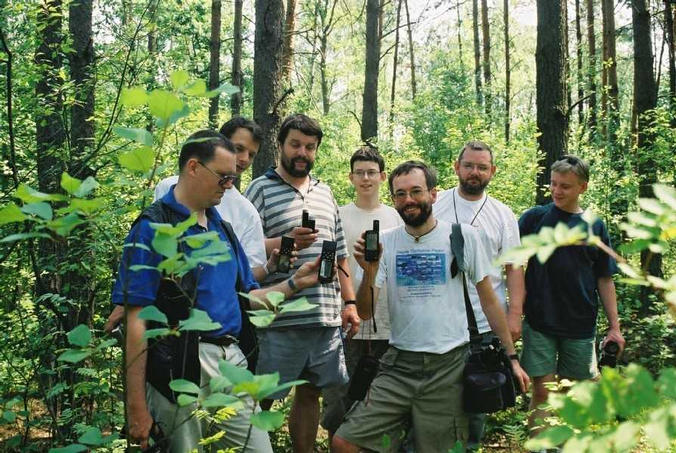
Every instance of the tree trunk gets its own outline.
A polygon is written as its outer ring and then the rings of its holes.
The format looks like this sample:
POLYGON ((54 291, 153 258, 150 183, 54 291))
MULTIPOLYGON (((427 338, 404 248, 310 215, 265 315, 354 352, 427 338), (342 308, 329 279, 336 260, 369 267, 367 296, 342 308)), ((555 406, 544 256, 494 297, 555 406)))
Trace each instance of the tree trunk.
POLYGON ((510 137, 510 125, 511 119, 510 115, 511 97, 511 78, 510 55, 509 21, 509 0, 504 0, 503 5, 504 36, 505 48, 505 112, 504 127, 505 143, 509 145, 510 137))
MULTIPOLYGON (((220 35, 221 27, 221 0, 212 0, 211 9, 211 29, 210 52, 209 87, 210 91, 217 88, 220 84, 220 57, 221 39, 220 35)), ((212 128, 217 129, 218 125, 219 99, 221 97, 218 95, 210 99, 209 110, 209 123, 212 128)))
POLYGON ((399 38, 399 31, 401 15, 402 0, 398 0, 396 19, 395 37, 393 61, 392 79, 390 101, 390 108, 389 117, 390 129, 393 129, 394 118, 394 114, 396 91, 397 67, 398 60, 399 38))
POLYGON ((676 127, 676 48, 674 40, 674 18, 673 13, 676 9, 672 8, 670 0, 664 0, 665 32, 665 40, 668 46, 669 72, 669 101, 670 111, 672 115, 671 124, 672 127, 676 127))
POLYGON ((287 0, 284 33, 282 56, 282 86, 290 84, 290 77, 293 66, 293 39, 295 31, 295 18, 296 0, 287 0))
POLYGON ((378 107, 377 103, 380 47, 381 43, 380 38, 380 12, 381 6, 379 0, 367 0, 366 9, 366 50, 365 79, 363 97, 361 136, 362 141, 377 139, 378 135, 378 107))
MULTIPOLYGON (((407 29, 409 48, 410 65, 411 75, 411 92, 412 100, 415 101, 417 88, 416 86, 414 49, 414 45, 412 35, 412 26, 409 13, 408 0, 402 0, 404 1, 406 16, 407 25, 407 29)), ((460 49, 460 58, 462 62, 462 53, 460 49)))
POLYGON ((604 87, 602 95, 602 108, 603 116, 606 121, 606 129, 605 134, 609 139, 614 141, 616 130, 619 125, 617 124, 618 102, 618 89, 616 47, 615 33, 614 0, 602 0, 603 34, 603 78, 604 87))
POLYGON ((255 7, 255 19, 254 92, 254 120, 261 126, 263 133, 260 149, 253 163, 253 178, 261 175, 271 166, 276 165, 278 152, 276 136, 281 124, 281 116, 277 105, 281 100, 281 85, 284 19, 284 7, 283 0, 256 0, 255 7))
POLYGON ((234 0, 233 47, 231 78, 232 85, 239 87, 239 92, 231 96, 231 112, 232 116, 236 116, 240 114, 243 95, 243 77, 241 68, 242 50, 242 20, 243 0, 234 0))
POLYGON ((576 75, 577 89, 578 117, 578 125, 582 125, 584 121, 584 104, 582 100, 584 97, 584 86, 582 42, 581 17, 580 0, 575 0, 575 18, 576 40, 576 62, 577 71, 576 75))
POLYGON ((595 37, 594 22, 595 18, 594 5, 594 0, 587 0, 587 27, 588 49, 589 54, 588 81, 589 96, 588 105, 589 112, 588 121, 589 129, 593 135, 595 132, 597 120, 596 118, 597 114, 596 79, 596 54, 595 37))
POLYGON ((322 104, 323 114, 328 116, 330 109, 330 102, 329 87, 326 64, 326 56, 328 45, 328 37, 324 32, 320 37, 320 60, 319 65, 321 86, 322 104))
POLYGON ((481 47, 479 35, 479 21, 478 0, 472 0, 473 34, 474 53, 475 73, 475 85, 477 105, 481 106, 483 102, 481 71, 481 47))
POLYGON ((545 195, 545 189, 550 179, 550 166, 566 152, 568 131, 566 81, 565 14, 566 0, 537 0, 537 17, 536 83, 537 125, 541 134, 538 138, 538 147, 544 156, 539 162, 543 169, 537 176, 537 193, 536 200, 538 204, 544 204, 549 200, 545 195))
POLYGON ((485 109, 487 116, 490 116, 492 99, 491 86, 490 52, 490 33, 487 0, 482 0, 481 5, 482 30, 483 48, 483 73, 484 77, 485 109))

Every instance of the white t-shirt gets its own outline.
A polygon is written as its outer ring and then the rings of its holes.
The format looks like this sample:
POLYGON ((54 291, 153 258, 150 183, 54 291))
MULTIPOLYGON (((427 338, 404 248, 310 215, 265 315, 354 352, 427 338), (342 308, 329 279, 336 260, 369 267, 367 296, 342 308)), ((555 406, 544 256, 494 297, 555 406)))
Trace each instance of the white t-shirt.
MULTIPOLYGON (((516 219, 511 209, 502 203, 484 193, 483 197, 476 201, 470 201, 463 198, 457 193, 457 187, 439 193, 437 200, 432 207, 435 218, 451 223, 471 224, 479 231, 483 246, 491 261, 491 265, 489 274, 492 286, 505 311, 506 311, 506 288, 501 267, 492 263, 503 253, 513 247, 520 245, 519 227, 516 219)), ((487 320, 481 308, 476 288, 472 285, 468 285, 470 299, 474 309, 478 327, 480 334, 491 330, 487 320)))
MULTIPOLYGON (((373 220, 379 220, 379 230, 382 234, 385 230, 404 224, 396 209, 383 204, 373 210, 367 210, 359 208, 353 202, 338 208, 348 249, 351 254, 348 258, 349 270, 356 291, 363 277, 363 271, 352 255, 354 245, 364 231, 373 229, 373 220)), ((390 324, 386 291, 382 291, 376 304, 375 313, 375 320, 378 331, 374 333, 372 320, 362 321, 359 332, 354 339, 364 340, 368 339, 389 340, 390 336, 390 324)))
MULTIPOLYGON (((402 350, 435 353, 443 353, 469 342, 468 326, 461 279, 458 275, 451 279, 450 270, 453 256, 450 243, 451 225, 440 220, 435 228, 415 242, 414 237, 408 234, 402 226, 383 233, 381 240, 384 250, 376 280, 376 287, 387 286, 391 328, 390 344, 402 350)), ((475 284, 487 276, 490 268, 490 263, 485 253, 477 232, 473 228, 463 225, 464 246, 466 273, 469 282, 475 284)))
MULTIPOLYGON (((259 213, 250 202, 234 187, 225 191, 220 203, 215 207, 222 219, 230 223, 236 235, 239 240, 252 268, 262 266, 267 262, 265 247, 265 241, 259 213)), ((161 180, 155 188, 155 201, 164 196, 178 180, 178 176, 172 176, 161 180)))

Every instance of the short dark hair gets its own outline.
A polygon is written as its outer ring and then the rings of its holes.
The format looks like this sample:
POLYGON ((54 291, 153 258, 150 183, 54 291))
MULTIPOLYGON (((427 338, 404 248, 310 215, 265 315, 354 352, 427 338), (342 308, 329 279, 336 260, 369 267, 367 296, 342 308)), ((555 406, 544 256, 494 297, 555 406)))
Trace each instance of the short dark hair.
POLYGON ((277 138, 277 140, 280 145, 284 143, 290 130, 293 129, 298 130, 304 134, 310 136, 314 136, 318 138, 317 146, 320 146, 323 135, 322 129, 317 121, 303 114, 295 113, 285 118, 280 128, 277 138))
POLYGON ((437 183, 437 177, 436 172, 433 168, 429 167, 424 163, 420 161, 409 160, 397 166, 390 174, 388 180, 390 193, 394 195, 393 186, 393 181, 395 177, 408 174, 415 169, 419 169, 424 173, 427 189, 430 190, 436 187, 437 183))
POLYGON ((257 143, 261 143, 263 138, 262 129, 259 125, 252 120, 241 116, 235 116, 223 124, 220 129, 220 133, 229 139, 230 139, 237 129, 242 128, 249 130, 253 136, 253 140, 257 143))
POLYGON ((179 171, 182 171, 189 159, 196 158, 203 163, 209 163, 214 157, 216 147, 222 147, 230 152, 235 153, 235 147, 231 141, 217 131, 210 129, 204 129, 191 134, 181 147, 179 158, 179 171))
POLYGON ((353 171, 354 169, 354 163, 358 161, 375 162, 377 163, 381 172, 385 171, 385 163, 383 158, 376 147, 369 144, 367 144, 362 146, 354 152, 350 160, 350 170, 353 171))
POLYGON ((485 151, 489 152, 491 164, 493 164, 493 152, 489 145, 484 142, 480 141, 470 141, 465 143, 458 156, 457 161, 460 162, 466 150, 479 151, 485 151))

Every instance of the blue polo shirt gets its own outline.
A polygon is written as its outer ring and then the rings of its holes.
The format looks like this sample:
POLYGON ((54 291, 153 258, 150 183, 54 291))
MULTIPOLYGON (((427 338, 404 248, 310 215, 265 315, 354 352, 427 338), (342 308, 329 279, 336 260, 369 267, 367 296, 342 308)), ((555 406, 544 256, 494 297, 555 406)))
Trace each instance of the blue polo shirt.
MULTIPOLYGON (((221 218, 214 208, 209 208, 207 212, 208 228, 206 229, 196 224, 190 227, 185 234, 189 236, 210 231, 217 231, 221 240, 229 246, 232 259, 214 265, 200 264, 197 270, 197 287, 196 308, 206 311, 211 319, 222 325, 221 329, 209 332, 209 336, 216 337, 228 334, 237 336, 241 329, 241 316, 236 287, 237 276, 239 272, 246 292, 259 287, 253 276, 246 256, 238 240, 233 244, 229 241, 225 232, 221 226, 221 218), (237 260, 231 250, 234 246, 237 251, 237 260)), ((126 281, 126 300, 129 305, 146 306, 154 303, 160 283, 161 274, 157 270, 147 269, 132 271, 128 268, 134 265, 156 266, 165 258, 153 251, 138 247, 124 247, 117 278, 112 293, 112 303, 120 305, 125 302, 124 285, 126 281)), ((125 244, 136 242, 144 245, 151 249, 151 244, 155 231, 149 226, 150 221, 144 218, 134 225, 125 240, 125 244)), ((191 213, 186 207, 176 201, 173 188, 161 199, 168 207, 176 212, 181 220, 187 219, 191 213)), ((187 247, 188 254, 196 250, 187 247)))

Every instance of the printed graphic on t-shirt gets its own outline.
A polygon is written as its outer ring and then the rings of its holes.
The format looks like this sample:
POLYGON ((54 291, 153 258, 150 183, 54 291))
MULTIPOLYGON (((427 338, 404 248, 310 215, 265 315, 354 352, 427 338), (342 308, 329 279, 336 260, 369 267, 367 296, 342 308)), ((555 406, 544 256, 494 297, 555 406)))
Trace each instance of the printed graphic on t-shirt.
POLYGON ((423 302, 422 298, 439 296, 443 294, 447 278, 446 273, 446 254, 442 252, 427 251, 425 252, 404 252, 396 254, 396 280, 399 291, 399 297, 402 302, 417 302, 423 302))

